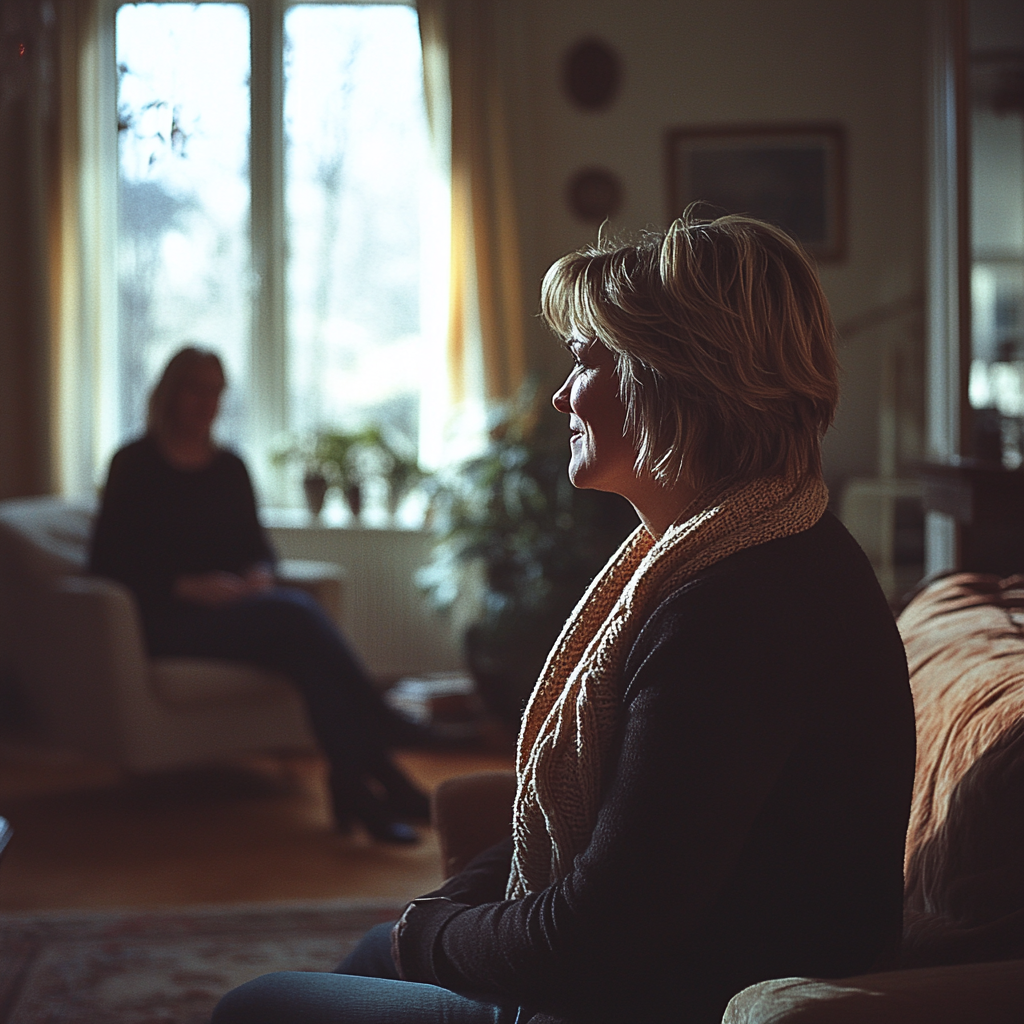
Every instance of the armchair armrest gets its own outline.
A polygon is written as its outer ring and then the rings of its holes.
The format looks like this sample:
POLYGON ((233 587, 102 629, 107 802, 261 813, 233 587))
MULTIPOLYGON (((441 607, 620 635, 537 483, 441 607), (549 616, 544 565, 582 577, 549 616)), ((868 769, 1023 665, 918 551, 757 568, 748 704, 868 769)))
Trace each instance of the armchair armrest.
POLYGON ((509 771, 487 771, 469 774, 444 781, 435 790, 432 800, 432 821, 438 833, 444 878, 448 878, 462 870, 475 856, 509 836, 511 832, 512 811, 516 793, 516 775, 509 771))
POLYGON ((893 971, 836 980, 793 978, 765 981, 740 991, 728 1004, 721 1024, 977 1024, 1018 1024, 1024 1014, 1024 960, 893 971))
POLYGON ((100 755, 108 755, 119 747, 119 720, 127 705, 146 698, 148 669, 140 622, 133 595, 127 588, 113 581, 87 576, 61 576, 38 595, 39 606, 25 651, 25 673, 30 685, 29 697, 51 738, 100 755))

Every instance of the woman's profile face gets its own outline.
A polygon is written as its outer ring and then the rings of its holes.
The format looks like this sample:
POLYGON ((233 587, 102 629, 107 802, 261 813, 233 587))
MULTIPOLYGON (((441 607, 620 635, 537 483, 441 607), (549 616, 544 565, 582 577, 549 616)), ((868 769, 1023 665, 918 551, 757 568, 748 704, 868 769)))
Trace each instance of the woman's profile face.
POLYGON ((214 360, 205 360, 196 364, 183 379, 173 401, 172 416, 175 432, 191 437, 209 436, 219 411, 220 399, 225 386, 224 375, 214 360))
POLYGON ((638 479, 635 467, 636 448, 624 434, 626 412, 619 391, 619 384, 613 353, 597 339, 574 339, 568 344, 574 359, 574 366, 565 382, 552 398, 555 409, 569 416, 570 448, 569 478, 575 487, 614 492, 630 498, 638 479))

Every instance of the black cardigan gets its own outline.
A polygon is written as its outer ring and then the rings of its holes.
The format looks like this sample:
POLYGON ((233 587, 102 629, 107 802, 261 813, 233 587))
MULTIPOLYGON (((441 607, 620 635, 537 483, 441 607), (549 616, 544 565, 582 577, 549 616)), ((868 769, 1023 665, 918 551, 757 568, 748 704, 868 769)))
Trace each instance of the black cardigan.
POLYGON ((914 771, 914 717, 902 642, 868 561, 841 524, 828 513, 812 530, 738 553, 710 568, 666 599, 644 626, 628 657, 621 742, 591 842, 562 881, 517 901, 504 900, 511 842, 493 849, 436 892, 454 902, 431 901, 410 910, 399 947, 403 977, 587 1022, 717 1022, 732 994, 759 980, 797 975, 835 977, 866 971, 896 951, 901 931, 902 866, 914 771))
POLYGON ((122 448, 113 457, 92 540, 89 571, 120 581, 135 593, 145 620, 171 606, 173 582, 181 575, 220 570, 241 573, 259 563, 274 563, 274 553, 259 522, 252 486, 244 463, 234 453, 221 449, 207 466, 192 471, 175 468, 162 455, 154 439, 147 436, 122 448))

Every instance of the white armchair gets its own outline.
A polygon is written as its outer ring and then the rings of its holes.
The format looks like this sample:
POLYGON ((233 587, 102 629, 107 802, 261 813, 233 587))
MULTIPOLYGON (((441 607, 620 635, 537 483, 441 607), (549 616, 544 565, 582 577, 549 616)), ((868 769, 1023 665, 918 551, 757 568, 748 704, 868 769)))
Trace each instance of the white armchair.
MULTIPOLYGON (((0 657, 26 699, 45 742, 111 760, 130 770, 143 771, 200 763, 243 751, 314 746, 301 700, 282 676, 233 662, 195 658, 148 658, 132 592, 115 582, 83 574, 94 509, 50 497, 0 501, 0 657)), ((341 569, 332 563, 284 562, 280 566, 282 581, 310 591, 337 621, 341 607, 341 569)))

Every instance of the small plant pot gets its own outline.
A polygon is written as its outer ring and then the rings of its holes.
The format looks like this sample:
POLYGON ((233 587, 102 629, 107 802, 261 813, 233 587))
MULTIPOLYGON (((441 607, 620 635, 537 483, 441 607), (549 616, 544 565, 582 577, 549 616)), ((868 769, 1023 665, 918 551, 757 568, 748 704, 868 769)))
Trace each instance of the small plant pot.
POLYGON ((344 499, 354 519, 358 521, 361 515, 363 500, 362 484, 358 483, 350 483, 343 486, 343 493, 344 499))
POLYGON ((325 476, 319 473, 307 473, 303 479, 303 489, 307 507, 312 517, 318 517, 323 508, 329 484, 325 476))
POLYGON ((387 493, 387 506, 389 515, 392 520, 397 519, 399 510, 406 497, 408 497, 411 489, 407 486, 399 486, 389 483, 387 493))

